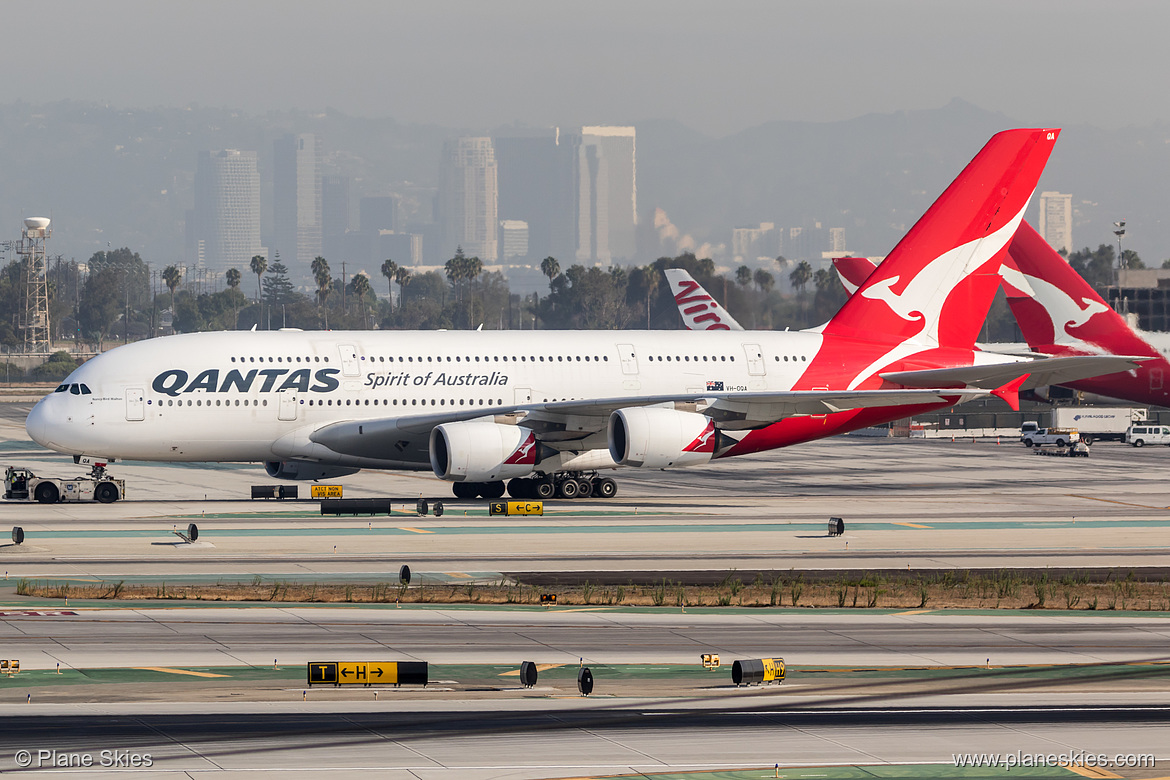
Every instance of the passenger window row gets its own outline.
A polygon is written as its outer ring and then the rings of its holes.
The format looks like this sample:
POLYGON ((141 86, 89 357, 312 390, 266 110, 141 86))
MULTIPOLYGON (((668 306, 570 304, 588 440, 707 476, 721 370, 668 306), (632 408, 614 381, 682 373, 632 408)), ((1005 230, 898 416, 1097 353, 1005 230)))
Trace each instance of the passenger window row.
POLYGON ((248 362, 289 363, 297 362, 296 363, 322 362, 329 363, 329 357, 325 357, 315 356, 311 358, 307 357, 276 357, 269 356, 265 357, 256 357, 231 357, 231 362, 247 363, 248 362))

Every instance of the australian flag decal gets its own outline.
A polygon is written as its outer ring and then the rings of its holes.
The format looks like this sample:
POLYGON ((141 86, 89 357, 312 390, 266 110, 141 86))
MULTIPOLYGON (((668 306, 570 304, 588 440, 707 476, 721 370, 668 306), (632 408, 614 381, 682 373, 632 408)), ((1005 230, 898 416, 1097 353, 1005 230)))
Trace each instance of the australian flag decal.
POLYGON ((706 383, 706 387, 707 391, 711 392, 724 391, 724 382, 720 381, 712 381, 708 380, 706 383))

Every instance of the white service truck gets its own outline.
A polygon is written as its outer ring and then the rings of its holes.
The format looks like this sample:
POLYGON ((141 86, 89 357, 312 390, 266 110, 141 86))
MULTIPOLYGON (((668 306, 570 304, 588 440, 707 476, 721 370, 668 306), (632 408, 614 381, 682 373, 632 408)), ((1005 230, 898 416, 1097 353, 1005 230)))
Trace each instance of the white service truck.
POLYGON ((1076 429, 1056 428, 1038 428, 1035 423, 1025 423, 1021 430, 1021 442, 1027 447, 1040 447, 1044 445, 1054 445, 1058 447, 1063 447, 1078 444, 1081 440, 1080 434, 1076 429))
POLYGON ((1049 426, 1055 428, 1076 429, 1085 443, 1090 444, 1099 441, 1124 441, 1127 430, 1134 424, 1146 422, 1149 410, 1142 408, 1078 406, 1052 408, 1049 426))

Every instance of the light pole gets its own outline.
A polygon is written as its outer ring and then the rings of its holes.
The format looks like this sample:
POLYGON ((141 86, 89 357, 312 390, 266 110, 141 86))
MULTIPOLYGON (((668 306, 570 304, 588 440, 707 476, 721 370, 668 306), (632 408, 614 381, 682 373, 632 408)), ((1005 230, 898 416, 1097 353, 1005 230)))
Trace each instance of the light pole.
POLYGON ((1125 220, 1121 220, 1113 223, 1116 229, 1112 232, 1117 236, 1118 246, 1118 264, 1119 269, 1127 269, 1127 266, 1122 249, 1122 238, 1125 233, 1125 220))

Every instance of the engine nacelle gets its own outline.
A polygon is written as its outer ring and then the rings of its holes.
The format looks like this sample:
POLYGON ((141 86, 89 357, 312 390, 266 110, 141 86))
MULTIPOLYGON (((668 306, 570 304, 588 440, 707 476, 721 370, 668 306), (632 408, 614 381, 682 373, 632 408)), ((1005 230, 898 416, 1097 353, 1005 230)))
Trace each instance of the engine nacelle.
POLYGON ((608 439, 610 455, 619 465, 650 468, 685 467, 709 463, 715 452, 717 433, 712 419, 701 414, 662 408, 631 407, 614 411, 610 416, 608 426, 608 439))
POLYGON ((526 427, 486 422, 457 422, 438 425, 431 432, 429 450, 433 472, 441 479, 458 482, 487 482, 526 476, 533 471, 537 463, 538 445, 534 432, 526 427))
POLYGON ((264 463, 265 471, 270 477, 288 480, 314 481, 324 479, 331 479, 350 475, 359 472, 359 468, 335 466, 305 461, 292 460, 288 461, 272 461, 264 463))

